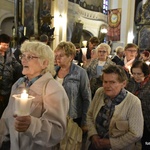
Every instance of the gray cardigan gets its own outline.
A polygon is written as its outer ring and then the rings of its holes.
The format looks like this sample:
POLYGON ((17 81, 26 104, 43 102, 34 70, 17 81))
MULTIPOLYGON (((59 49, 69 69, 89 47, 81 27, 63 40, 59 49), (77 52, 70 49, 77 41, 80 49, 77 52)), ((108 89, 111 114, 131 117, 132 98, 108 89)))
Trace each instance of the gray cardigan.
MULTIPOLYGON (((97 68, 99 60, 98 58, 94 59, 90 62, 90 63, 88 67, 86 68, 88 75, 89 79, 94 78, 92 77, 97 77, 97 68)), ((113 63, 109 57, 106 59, 106 61, 103 67, 104 68, 105 68, 109 65, 115 64, 114 61, 113 63)))

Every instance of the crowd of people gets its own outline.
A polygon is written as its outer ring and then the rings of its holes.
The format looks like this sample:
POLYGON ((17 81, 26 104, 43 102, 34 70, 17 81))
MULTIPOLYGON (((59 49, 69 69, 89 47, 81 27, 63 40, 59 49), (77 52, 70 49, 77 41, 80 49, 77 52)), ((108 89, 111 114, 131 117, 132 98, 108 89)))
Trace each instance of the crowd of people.
POLYGON ((10 42, 10 36, 1 33, 0 38, 0 125, 0 149, 23 150, 46 150, 50 149, 55 150, 59 150, 59 143, 65 136, 67 127, 67 119, 68 115, 83 131, 83 143, 82 150, 150 150, 150 104, 149 100, 150 86, 150 71, 149 62, 150 52, 146 50, 140 53, 138 46, 133 43, 129 43, 124 47, 120 46, 116 48, 116 55, 110 58, 111 48, 108 43, 99 43, 98 37, 91 37, 88 42, 86 55, 83 55, 81 48, 69 41, 64 41, 59 43, 53 51, 48 44, 48 35, 42 35, 39 40, 31 41, 25 37, 20 40, 18 49, 14 53, 9 46, 10 42), (14 108, 16 104, 16 100, 13 94, 20 94, 20 98, 24 89, 28 94, 34 97, 30 109, 30 113, 26 115, 20 115, 14 112, 14 108), (78 63, 73 63, 75 58, 78 63))

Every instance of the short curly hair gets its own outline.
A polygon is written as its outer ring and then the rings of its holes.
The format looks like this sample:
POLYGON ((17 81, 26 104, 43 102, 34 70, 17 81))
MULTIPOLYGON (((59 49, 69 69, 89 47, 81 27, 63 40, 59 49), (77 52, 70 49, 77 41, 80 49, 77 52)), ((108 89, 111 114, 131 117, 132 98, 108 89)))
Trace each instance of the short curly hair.
POLYGON ((53 75, 55 75, 54 62, 54 54, 50 47, 50 46, 47 45, 39 41, 26 41, 21 45, 21 49, 20 49, 22 53, 25 52, 30 52, 36 55, 41 59, 39 60, 48 60, 48 65, 46 69, 44 69, 42 73, 50 72, 53 75))
POLYGON ((127 75, 126 75, 125 71, 122 66, 118 65, 107 65, 109 66, 104 69, 103 68, 102 80, 104 75, 105 74, 109 74, 113 73, 118 75, 118 81, 121 83, 125 81, 128 81, 127 75))
POLYGON ((55 52, 60 50, 64 50, 65 51, 65 55, 68 56, 75 56, 76 54, 76 49, 75 45, 71 42, 67 41, 67 42, 62 41, 64 42, 61 42, 59 43, 54 51, 55 52))
POLYGON ((106 43, 102 43, 98 45, 96 49, 97 52, 99 48, 102 47, 104 47, 107 51, 109 55, 111 51, 111 47, 106 43))

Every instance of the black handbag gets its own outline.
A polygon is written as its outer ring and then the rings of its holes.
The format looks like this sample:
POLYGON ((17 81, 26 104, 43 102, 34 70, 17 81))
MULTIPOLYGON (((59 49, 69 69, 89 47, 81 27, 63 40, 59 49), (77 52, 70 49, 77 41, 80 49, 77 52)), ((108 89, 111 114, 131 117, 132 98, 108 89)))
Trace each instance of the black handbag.
POLYGON ((8 142, 3 142, 2 144, 2 148, 1 146, 0 150, 10 150, 10 141, 6 141, 8 142))

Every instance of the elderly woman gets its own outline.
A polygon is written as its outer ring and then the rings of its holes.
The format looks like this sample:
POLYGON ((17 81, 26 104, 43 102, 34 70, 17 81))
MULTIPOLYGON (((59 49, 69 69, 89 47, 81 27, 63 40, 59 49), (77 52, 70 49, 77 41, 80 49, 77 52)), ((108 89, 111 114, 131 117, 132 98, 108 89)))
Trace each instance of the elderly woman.
POLYGON ((88 76, 89 74, 89 79, 93 78, 94 77, 98 77, 103 74, 102 73, 103 68, 104 68, 111 64, 114 64, 108 56, 109 56, 111 49, 109 45, 105 43, 100 43, 102 44, 98 45, 96 49, 97 53, 97 58, 93 59, 90 63, 88 67, 86 68, 87 70, 88 76))
POLYGON ((105 43, 102 43, 96 48, 97 58, 92 59, 88 67, 85 67, 85 68, 87 71, 90 81, 90 85, 92 93, 92 98, 94 95, 96 90, 101 86, 102 86, 102 79, 101 81, 102 70, 107 67, 107 66, 111 64, 115 64, 115 63, 111 61, 112 60, 108 57, 110 53, 110 51, 111 49, 109 45, 105 43))
POLYGON ((150 74, 149 67, 145 62, 141 61, 137 61, 135 62, 134 62, 131 68, 132 78, 129 79, 129 83, 127 85, 126 89, 128 90, 135 95, 141 100, 142 107, 144 119, 144 129, 143 136, 141 140, 142 144, 142 150, 146 150, 150 149, 150 145, 146 143, 150 141, 150 97, 149 99, 150 91, 150 74))
POLYGON ((134 143, 139 140, 142 136, 143 130, 143 118, 141 104, 139 99, 131 93, 124 89, 126 85, 127 79, 125 72, 121 66, 114 65, 110 65, 103 70, 102 81, 103 79, 103 87, 100 87, 96 92, 89 109, 87 115, 88 134, 87 145, 86 145, 88 150, 108 150, 110 149, 115 150, 119 149, 120 150, 130 150, 134 147, 134 143))
POLYGON ((56 70, 56 74, 55 78, 61 83, 65 90, 69 98, 70 104, 68 115, 80 126, 83 130, 86 129, 86 114, 90 104, 91 98, 91 92, 89 84, 89 80, 86 72, 84 69, 77 65, 72 62, 74 58, 76 53, 76 49, 73 43, 69 42, 60 42, 54 51, 55 55, 55 59, 57 64, 56 70))
POLYGON ((22 72, 25 76, 21 78, 13 85, 10 98, 9 103, 3 114, 2 118, 0 121, 0 147, 4 141, 9 140, 11 144, 10 147, 11 150, 49 150, 57 144, 64 137, 66 128, 66 118, 69 106, 68 98, 65 91, 61 85, 53 78, 55 72, 54 67, 54 56, 52 51, 50 47, 40 42, 29 42, 27 41, 22 44, 21 49, 22 54, 20 58, 23 66, 23 70, 22 72), (15 100, 13 97, 14 94, 22 93, 23 89, 27 90, 29 95, 35 97, 32 102, 29 115, 18 114, 14 114, 14 110, 15 100))
POLYGON ((91 61, 89 65, 86 69, 90 79, 94 77, 98 77, 103 74, 102 73, 103 68, 104 68, 111 64, 114 64, 108 56, 109 56, 111 49, 109 45, 105 43, 102 43, 98 45, 96 49, 97 56, 98 57, 92 60, 91 61))

